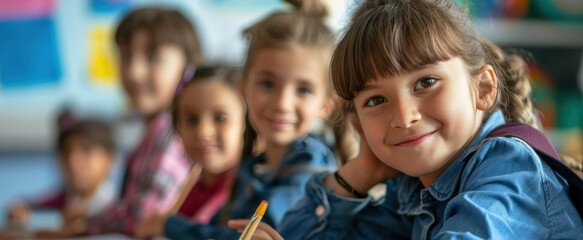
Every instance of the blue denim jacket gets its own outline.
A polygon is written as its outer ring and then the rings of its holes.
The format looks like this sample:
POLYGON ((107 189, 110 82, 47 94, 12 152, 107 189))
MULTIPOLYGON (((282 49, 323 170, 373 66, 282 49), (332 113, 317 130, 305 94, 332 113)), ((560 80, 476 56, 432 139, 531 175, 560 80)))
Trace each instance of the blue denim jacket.
POLYGON ((228 208, 225 208, 214 217, 210 225, 192 224, 186 219, 177 215, 170 217, 166 222, 164 227, 166 236, 175 239, 237 239, 239 235, 237 231, 220 224, 220 220, 223 210, 228 209, 230 219, 241 219, 250 218, 263 200, 269 201, 269 205, 262 221, 277 228, 287 210, 296 204, 305 195, 305 185, 315 173, 335 171, 337 167, 333 154, 328 147, 315 138, 308 136, 292 143, 288 152, 277 169, 263 170, 261 164, 265 162, 264 154, 248 159, 242 163, 238 171, 235 195, 228 208))
POLYGON ((385 197, 378 200, 350 198, 335 195, 330 188, 324 187, 323 180, 329 174, 318 174, 307 183, 306 196, 286 214, 279 230, 283 237, 288 239, 583 239, 583 222, 569 198, 566 181, 556 174, 546 163, 542 162, 530 146, 516 138, 500 137, 484 139, 493 129, 505 123, 502 113, 499 111, 494 113, 482 127, 477 135, 460 155, 438 178, 429 188, 424 188, 418 178, 404 175, 386 182, 387 190, 385 197), (474 151, 473 157, 465 158, 474 151))

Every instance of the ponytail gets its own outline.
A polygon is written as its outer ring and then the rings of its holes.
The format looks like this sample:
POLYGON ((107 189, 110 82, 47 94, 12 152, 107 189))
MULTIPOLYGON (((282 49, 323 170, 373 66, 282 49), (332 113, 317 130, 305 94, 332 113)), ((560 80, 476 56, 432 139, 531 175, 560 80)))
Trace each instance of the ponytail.
POLYGON ((297 10, 298 11, 314 17, 324 18, 328 16, 329 15, 328 11, 326 7, 321 1, 317 0, 287 0, 285 1, 293 5, 297 10))
POLYGON ((487 40, 481 38, 481 43, 486 55, 486 63, 492 65, 496 73, 498 80, 498 95, 496 103, 487 113, 485 118, 489 117, 491 113, 497 109, 501 109, 507 121, 516 122, 521 122, 532 126, 536 128, 540 128, 532 106, 532 102, 530 98, 532 86, 525 61, 518 54, 505 54, 498 46, 487 40))

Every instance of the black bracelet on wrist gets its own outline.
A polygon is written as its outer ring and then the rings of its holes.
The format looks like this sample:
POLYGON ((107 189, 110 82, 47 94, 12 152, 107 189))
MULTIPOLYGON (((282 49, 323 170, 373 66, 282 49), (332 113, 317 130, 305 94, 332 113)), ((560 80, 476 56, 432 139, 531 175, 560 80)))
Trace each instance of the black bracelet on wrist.
POLYGON ((334 174, 334 176, 336 180, 339 184, 341 186, 347 191, 355 196, 359 198, 365 198, 369 195, 360 193, 355 190, 347 183, 345 179, 343 179, 339 174, 337 170, 334 174))

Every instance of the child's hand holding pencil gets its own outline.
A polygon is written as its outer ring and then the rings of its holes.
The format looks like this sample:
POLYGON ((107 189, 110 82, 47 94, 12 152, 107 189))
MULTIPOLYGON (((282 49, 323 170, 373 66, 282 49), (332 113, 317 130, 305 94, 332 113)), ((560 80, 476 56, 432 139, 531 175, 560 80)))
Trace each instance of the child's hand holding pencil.
POLYGON ((242 232, 241 236, 238 240, 248 240, 252 239, 256 240, 259 239, 269 239, 284 240, 273 228, 268 225, 264 223, 260 222, 266 210, 268 203, 264 200, 257 209, 251 220, 242 219, 234 220, 229 220, 228 226, 242 232))

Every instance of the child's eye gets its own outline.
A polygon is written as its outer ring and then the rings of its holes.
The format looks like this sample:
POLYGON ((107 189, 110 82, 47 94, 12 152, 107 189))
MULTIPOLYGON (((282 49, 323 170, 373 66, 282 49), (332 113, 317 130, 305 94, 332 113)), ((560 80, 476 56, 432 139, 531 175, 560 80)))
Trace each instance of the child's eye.
POLYGON ((307 95, 312 93, 312 92, 309 88, 303 87, 302 87, 297 90, 298 94, 303 95, 307 95))
POLYGON ((268 80, 263 80, 265 81, 262 81, 258 84, 262 87, 266 89, 270 89, 274 88, 274 86, 273 82, 272 82, 268 80))
POLYGON ((421 79, 417 82, 417 83, 414 90, 419 90, 425 88, 427 88, 434 84, 437 80, 433 78, 429 77, 421 79))
POLYGON ((223 122, 227 120, 227 115, 223 114, 218 114, 220 115, 216 115, 214 119, 215 121, 215 122, 219 123, 223 122))
POLYGON ((387 102, 387 99, 383 97, 379 96, 372 96, 365 104, 365 106, 374 106, 379 105, 383 103, 387 102))
POLYGON ((194 125, 198 123, 198 118, 194 117, 187 117, 185 120, 186 123, 192 125, 194 125))

